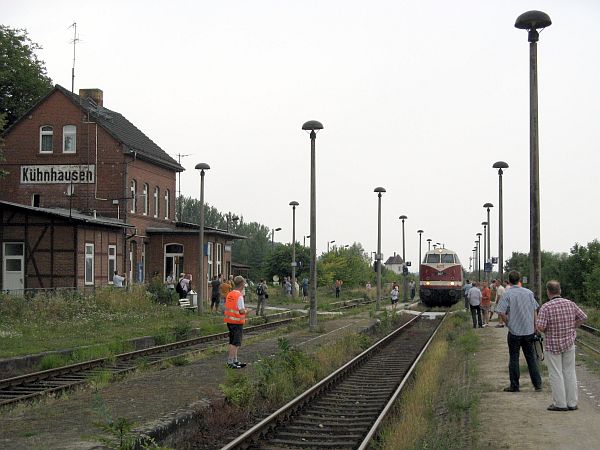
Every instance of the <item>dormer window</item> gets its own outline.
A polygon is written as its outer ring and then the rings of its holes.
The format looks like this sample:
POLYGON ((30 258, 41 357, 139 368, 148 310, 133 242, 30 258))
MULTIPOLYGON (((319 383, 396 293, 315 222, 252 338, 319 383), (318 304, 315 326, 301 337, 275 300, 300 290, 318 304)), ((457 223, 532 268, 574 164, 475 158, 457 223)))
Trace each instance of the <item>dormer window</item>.
POLYGON ((53 126, 41 126, 40 129, 40 153, 53 153, 53 126))
POLYGON ((65 125, 63 128, 63 153, 76 153, 76 125, 65 125))

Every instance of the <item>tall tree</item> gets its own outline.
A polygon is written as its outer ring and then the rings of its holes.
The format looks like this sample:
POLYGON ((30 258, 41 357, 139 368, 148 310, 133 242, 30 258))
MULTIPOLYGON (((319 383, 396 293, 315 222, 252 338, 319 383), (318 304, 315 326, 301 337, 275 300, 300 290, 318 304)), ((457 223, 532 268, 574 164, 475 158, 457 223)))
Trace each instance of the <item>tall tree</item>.
POLYGON ((35 52, 42 47, 30 40, 26 29, 14 29, 4 25, 0 25, 0 115, 5 116, 7 127, 11 125, 31 107, 37 100, 48 92, 53 86, 52 81, 47 75, 45 63, 38 58, 35 52))

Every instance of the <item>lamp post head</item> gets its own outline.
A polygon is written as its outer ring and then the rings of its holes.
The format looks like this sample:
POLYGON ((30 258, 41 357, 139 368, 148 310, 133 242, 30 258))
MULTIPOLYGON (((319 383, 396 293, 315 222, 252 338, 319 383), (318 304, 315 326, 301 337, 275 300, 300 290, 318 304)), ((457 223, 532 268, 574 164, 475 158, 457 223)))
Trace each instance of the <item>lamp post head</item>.
POLYGON ((481 237, 482 233, 477 233, 476 236, 481 237))
POLYGON ((302 130, 311 131, 319 130, 323 129, 323 125, 319 122, 315 120, 311 120, 304 123, 302 127, 302 130))
POLYGON ((239 218, 237 215, 233 215, 231 218, 231 221, 236 222, 240 219, 239 218))
POLYGON ((328 241, 331 243, 335 243, 335 240, 331 240, 333 241, 328 241))
POLYGON ((406 215, 402 215, 398 218, 403 221, 407 219, 407 216, 406 215))
POLYGON ((539 41, 539 34, 537 30, 541 28, 546 28, 552 24, 550 17, 546 13, 535 10, 522 13, 517 19, 515 23, 515 28, 528 30, 528 41, 532 43, 539 41))
POLYGON ((202 173, 205 169, 206 170, 210 169, 210 166, 206 163, 200 163, 195 166, 195 169, 200 170, 202 173))
POLYGON ((380 193, 379 194, 387 192, 386 191, 386 189, 382 187, 376 187, 374 190, 374 192, 380 193))
POLYGON ((292 201, 288 204, 294 208, 300 204, 296 201, 292 201))
POLYGON ((431 242, 432 240, 433 239, 429 238, 428 237, 427 242, 431 242))
POLYGON ((420 236, 424 231, 422 230, 417 230, 417 232, 420 236))
POLYGON ((484 226, 487 226, 488 224, 488 222, 487 221, 483 221, 481 224, 484 226))
POLYGON ((501 175, 503 174, 503 169, 505 169, 509 167, 509 166, 506 162, 502 161, 498 161, 494 163, 492 167, 498 169, 498 174, 501 175))
POLYGON ((483 205, 484 208, 488 208, 488 209, 493 207, 495 206, 491 203, 488 202, 483 205))

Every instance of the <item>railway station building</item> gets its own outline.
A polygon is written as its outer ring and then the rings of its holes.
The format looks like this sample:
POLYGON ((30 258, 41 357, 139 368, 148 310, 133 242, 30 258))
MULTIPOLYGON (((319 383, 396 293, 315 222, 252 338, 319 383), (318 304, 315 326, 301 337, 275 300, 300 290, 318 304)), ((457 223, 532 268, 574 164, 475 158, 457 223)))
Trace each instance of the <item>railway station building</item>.
MULTIPOLYGON (((67 288, 82 289, 111 285, 114 270, 125 273, 130 283, 143 283, 156 276, 164 280, 168 274, 189 273, 193 275, 192 285, 196 290, 199 264, 199 225, 176 221, 176 177, 184 168, 120 113, 104 108, 101 89, 81 89, 77 95, 58 85, 3 133, 5 161, 0 161, 0 169, 9 173, 0 179, 0 258, 2 262, 0 291, 21 292, 29 290, 67 288)), ((215 228, 205 227, 203 255, 206 281, 220 273, 226 276, 232 273, 231 248, 233 241, 244 237, 215 228)))

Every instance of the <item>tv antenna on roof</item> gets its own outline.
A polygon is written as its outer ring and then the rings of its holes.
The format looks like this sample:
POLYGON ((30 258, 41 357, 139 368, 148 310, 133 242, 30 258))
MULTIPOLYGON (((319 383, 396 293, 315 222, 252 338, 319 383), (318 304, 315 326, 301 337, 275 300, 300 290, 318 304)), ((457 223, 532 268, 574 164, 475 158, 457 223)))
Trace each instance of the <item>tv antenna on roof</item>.
MULTIPOLYGON (((178 192, 177 201, 178 209, 177 220, 182 221, 182 215, 181 188, 181 172, 178 172, 178 192)), ((190 154, 183 154, 179 153, 174 156, 177 156, 179 165, 181 165, 181 158, 184 157, 192 155, 190 154)))
POLYGON ((72 76, 72 86, 71 91, 73 94, 74 90, 75 69, 76 51, 76 44, 79 40, 77 33, 77 26, 76 22, 72 22, 74 23, 67 28, 74 28, 74 36, 72 41, 71 42, 73 45, 73 55, 72 76))

